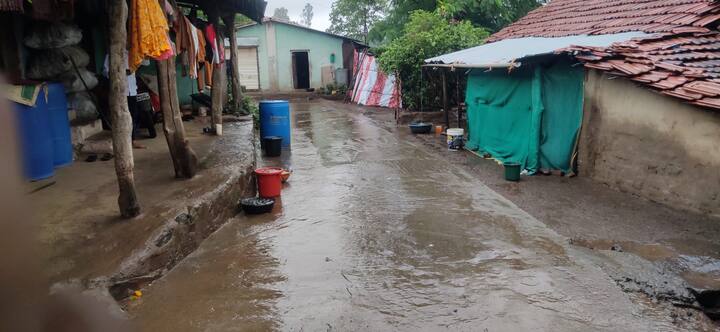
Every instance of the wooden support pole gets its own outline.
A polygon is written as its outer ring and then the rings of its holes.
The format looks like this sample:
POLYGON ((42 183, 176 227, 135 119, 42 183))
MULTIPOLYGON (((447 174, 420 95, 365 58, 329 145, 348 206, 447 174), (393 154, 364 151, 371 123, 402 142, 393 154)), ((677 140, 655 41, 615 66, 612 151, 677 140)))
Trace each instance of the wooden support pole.
POLYGON ((443 108, 445 112, 445 120, 447 128, 450 128, 449 109, 447 91, 447 85, 446 70, 441 68, 442 72, 442 96, 443 108))
POLYGON ((126 218, 131 218, 139 215, 141 210, 136 192, 133 173, 134 163, 132 145, 132 121, 127 102, 127 91, 126 56, 127 34, 126 25, 128 13, 126 0, 111 0, 109 8, 109 37, 110 41, 109 54, 109 75, 110 83, 109 100, 115 168, 118 180, 119 194, 118 202, 121 215, 126 218))
MULTIPOLYGON (((226 77, 227 77, 224 59, 221 59, 221 64, 213 64, 212 84, 211 93, 212 105, 211 112, 212 114, 211 119, 212 123, 211 128, 214 129, 216 135, 221 136, 222 134, 222 114, 224 107, 224 103, 227 86, 226 77)), ((209 14, 212 22, 216 29, 216 40, 219 47, 224 47, 224 41, 220 32, 218 16, 212 15, 209 14)))
POLYGON ((455 71, 455 81, 456 100, 457 114, 458 128, 462 128, 461 124, 462 116, 462 110, 463 112, 461 105, 462 103, 460 99, 460 86, 459 75, 457 71, 455 71))
POLYGON ((230 41, 230 62, 232 75, 231 79, 232 95, 233 102, 231 106, 234 112, 239 112, 242 104, 242 92, 241 83, 239 77, 239 68, 238 49, 236 37, 235 20, 235 15, 224 17, 224 23, 226 27, 226 33, 230 41))
POLYGON ((163 129, 173 163, 176 178, 190 178, 194 177, 197 171, 197 156, 190 146, 186 136, 182 119, 177 91, 176 76, 176 65, 175 56, 171 56, 168 60, 158 61, 158 85, 162 111, 163 115, 163 129))
POLYGON ((226 91, 226 82, 225 63, 213 64, 213 79, 211 91, 212 105, 211 114, 212 112, 212 127, 215 131, 216 135, 222 135, 222 114, 224 106, 223 102, 226 91))

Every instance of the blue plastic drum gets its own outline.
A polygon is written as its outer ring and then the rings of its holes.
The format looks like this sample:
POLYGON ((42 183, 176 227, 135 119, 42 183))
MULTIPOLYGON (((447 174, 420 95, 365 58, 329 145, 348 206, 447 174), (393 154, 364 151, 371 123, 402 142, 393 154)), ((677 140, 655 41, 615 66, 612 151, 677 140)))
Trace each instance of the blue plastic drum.
POLYGON ((282 147, 289 147, 291 143, 291 127, 289 102, 281 100, 268 100, 259 102, 260 116, 260 137, 278 136, 283 138, 282 143, 282 147))
POLYGON ((16 115, 17 131, 24 176, 28 179, 33 181, 45 179, 54 175, 54 154, 53 141, 51 133, 50 119, 43 89, 38 97, 34 107, 13 103, 16 115))
POLYGON ((48 85, 48 115, 50 119, 51 132, 53 144, 53 162, 55 167, 61 167, 70 165, 73 160, 73 152, 71 140, 71 134, 69 122, 67 101, 63 85, 59 83, 52 83, 48 85))

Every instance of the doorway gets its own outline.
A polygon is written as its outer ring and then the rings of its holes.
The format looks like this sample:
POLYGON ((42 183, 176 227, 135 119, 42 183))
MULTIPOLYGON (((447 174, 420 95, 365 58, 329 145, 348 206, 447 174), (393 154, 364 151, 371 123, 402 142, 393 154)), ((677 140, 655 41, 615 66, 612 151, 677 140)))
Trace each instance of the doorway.
POLYGON ((310 75, 309 60, 308 51, 292 51, 292 59, 293 81, 294 89, 306 89, 310 88, 310 75))

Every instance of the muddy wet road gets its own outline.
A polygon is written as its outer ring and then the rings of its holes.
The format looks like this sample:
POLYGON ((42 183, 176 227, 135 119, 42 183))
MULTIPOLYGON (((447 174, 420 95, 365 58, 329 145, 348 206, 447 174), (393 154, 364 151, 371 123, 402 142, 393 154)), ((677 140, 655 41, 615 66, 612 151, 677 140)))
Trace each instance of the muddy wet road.
POLYGON ((145 296, 129 305, 129 313, 141 328, 151 331, 247 331, 270 330, 303 331, 438 331, 584 331, 593 330, 638 331, 676 330, 669 318, 636 301, 588 259, 588 253, 571 247, 566 240, 465 172, 409 139, 406 128, 388 128, 332 102, 293 104, 294 126, 292 153, 279 160, 263 160, 264 165, 287 165, 295 171, 273 214, 255 217, 239 216, 207 240, 200 249, 177 266, 172 272, 143 290, 145 296))

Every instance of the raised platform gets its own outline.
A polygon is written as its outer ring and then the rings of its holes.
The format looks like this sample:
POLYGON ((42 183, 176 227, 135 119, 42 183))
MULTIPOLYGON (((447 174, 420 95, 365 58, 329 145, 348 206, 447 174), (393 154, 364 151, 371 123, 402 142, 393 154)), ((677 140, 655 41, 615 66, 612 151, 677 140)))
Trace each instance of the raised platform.
POLYGON ((113 160, 105 161, 85 162, 83 156, 71 166, 58 170, 52 184, 28 196, 35 206, 35 219, 40 222, 39 238, 47 260, 46 267, 50 280, 55 283, 74 282, 90 288, 97 287, 110 288, 116 298, 124 296, 122 291, 133 283, 151 280, 161 275, 198 247, 201 242, 237 212, 236 202, 247 192, 253 191, 251 174, 255 166, 255 140, 252 120, 227 123, 222 137, 209 136, 201 133, 207 119, 198 118, 185 124, 190 144, 198 156, 200 163, 198 175, 190 180, 176 179, 166 142, 161 133, 157 138, 138 141, 148 149, 135 149, 135 181, 143 212, 139 217, 130 220, 120 219, 117 204, 117 186, 113 160))

